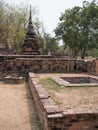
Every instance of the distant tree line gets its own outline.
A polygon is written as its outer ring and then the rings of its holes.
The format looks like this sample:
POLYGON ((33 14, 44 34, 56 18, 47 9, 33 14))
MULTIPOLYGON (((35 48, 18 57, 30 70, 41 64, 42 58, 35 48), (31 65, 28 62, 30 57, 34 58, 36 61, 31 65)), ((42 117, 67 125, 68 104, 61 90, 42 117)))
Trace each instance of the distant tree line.
POLYGON ((81 7, 77 6, 71 9, 65 10, 65 12, 61 14, 60 18, 60 22, 58 24, 57 28, 55 30, 56 37, 59 39, 62 39, 64 43, 64 47, 65 49, 68 48, 70 49, 74 57, 81 56, 81 58, 84 58, 85 55, 90 52, 92 55, 97 56, 98 56, 98 2, 97 2, 94 0, 90 3, 86 1, 83 2, 83 6, 81 7))

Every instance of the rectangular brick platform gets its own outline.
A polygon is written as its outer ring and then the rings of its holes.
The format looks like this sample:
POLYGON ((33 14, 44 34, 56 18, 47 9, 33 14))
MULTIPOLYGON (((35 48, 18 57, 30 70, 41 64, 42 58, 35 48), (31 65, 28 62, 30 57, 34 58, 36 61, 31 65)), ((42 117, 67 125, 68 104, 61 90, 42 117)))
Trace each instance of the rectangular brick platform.
POLYGON ((29 73, 29 86, 30 86, 37 110, 39 114, 39 116, 44 128, 44 130, 98 130, 98 109, 90 111, 90 110, 87 111, 81 110, 82 111, 78 110, 79 111, 69 110, 63 111, 60 109, 59 108, 52 99, 51 97, 44 88, 43 88, 38 79, 34 74, 35 73, 29 73))

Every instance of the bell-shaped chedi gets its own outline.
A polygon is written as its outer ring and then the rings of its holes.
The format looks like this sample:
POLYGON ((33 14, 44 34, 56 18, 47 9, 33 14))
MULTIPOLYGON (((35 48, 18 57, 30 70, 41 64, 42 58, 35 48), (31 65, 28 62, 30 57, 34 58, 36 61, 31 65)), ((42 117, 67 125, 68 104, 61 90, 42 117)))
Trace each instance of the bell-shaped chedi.
POLYGON ((32 22, 31 8, 31 5, 30 8, 30 13, 28 26, 26 36, 24 42, 24 44, 22 46, 22 54, 25 55, 39 55, 40 54, 39 47, 37 42, 36 37, 34 30, 34 28, 32 22))

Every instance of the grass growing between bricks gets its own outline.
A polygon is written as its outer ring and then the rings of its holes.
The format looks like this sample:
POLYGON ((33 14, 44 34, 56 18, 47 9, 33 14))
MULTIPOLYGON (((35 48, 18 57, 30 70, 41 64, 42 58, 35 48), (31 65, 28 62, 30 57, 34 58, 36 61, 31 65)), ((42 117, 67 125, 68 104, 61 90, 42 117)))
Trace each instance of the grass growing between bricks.
POLYGON ((54 102, 58 105, 64 104, 56 99, 57 98, 52 97, 51 97, 54 102))
MULTIPOLYGON (((61 89, 61 87, 54 82, 54 80, 49 77, 50 78, 41 79, 40 81, 43 87, 46 88, 46 89, 51 91, 51 90, 55 92, 58 92, 59 93, 61 89)), ((58 105, 61 105, 63 103, 59 101, 53 96, 52 97, 51 97, 54 102, 58 105)), ((50 91, 49 93, 51 93, 50 91)), ((51 94, 53 95, 53 93, 51 94)))
POLYGON ((53 90, 57 92, 59 92, 61 88, 60 87, 60 86, 55 83, 53 79, 49 77, 50 78, 40 79, 40 81, 44 88, 53 90))

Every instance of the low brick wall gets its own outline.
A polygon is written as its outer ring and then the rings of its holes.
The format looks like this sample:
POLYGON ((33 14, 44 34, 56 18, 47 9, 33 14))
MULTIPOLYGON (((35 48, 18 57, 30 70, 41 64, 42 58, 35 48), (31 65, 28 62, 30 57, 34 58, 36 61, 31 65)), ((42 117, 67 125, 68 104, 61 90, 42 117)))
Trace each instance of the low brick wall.
POLYGON ((88 61, 87 62, 87 72, 95 75, 98 75, 98 58, 88 61))
POLYGON ((88 73, 95 74, 96 74, 96 67, 95 60, 91 60, 87 61, 87 69, 88 73))
POLYGON ((15 76, 11 75, 13 76, 7 76, 3 78, 4 83, 11 84, 20 84, 24 82, 25 80, 25 78, 23 77, 15 76))
POLYGON ((67 81, 72 84, 76 84, 79 83, 80 85, 83 84, 87 83, 91 84, 92 83, 96 83, 98 86, 98 79, 94 78, 94 76, 89 76, 85 77, 87 76, 83 77, 79 76, 81 77, 60 77, 63 79, 66 81, 67 81))
POLYGON ((75 66, 76 60, 74 59, 67 59, 64 57, 49 57, 51 58, 44 57, 38 56, 40 57, 34 56, 36 57, 26 58, 21 56, 21 58, 17 58, 17 55, 16 58, 14 56, 13 58, 15 59, 11 59, 12 57, 7 57, 7 58, 3 63, 3 70, 7 72, 7 71, 11 71, 24 73, 33 72, 74 72, 75 70, 75 66))
POLYGON ((16 73, 25 73, 27 74, 29 72, 39 72, 37 73, 46 72, 64 72, 69 73, 76 72, 80 73, 81 72, 87 72, 96 75, 98 75, 98 58, 91 60, 86 61, 82 59, 78 60, 73 58, 68 58, 64 56, 56 56, 40 55, 4 55, 0 56, 0 70, 2 73, 7 72, 12 72, 14 71, 16 73))
POLYGON ((44 130, 98 130, 98 109, 93 111, 86 111, 80 110, 82 111, 76 111, 68 110, 64 112, 61 110, 59 108, 52 99, 45 89, 43 88, 38 79, 34 74, 35 73, 29 73, 29 85, 31 89, 32 94, 34 98, 35 103, 40 119, 43 125, 44 130))

